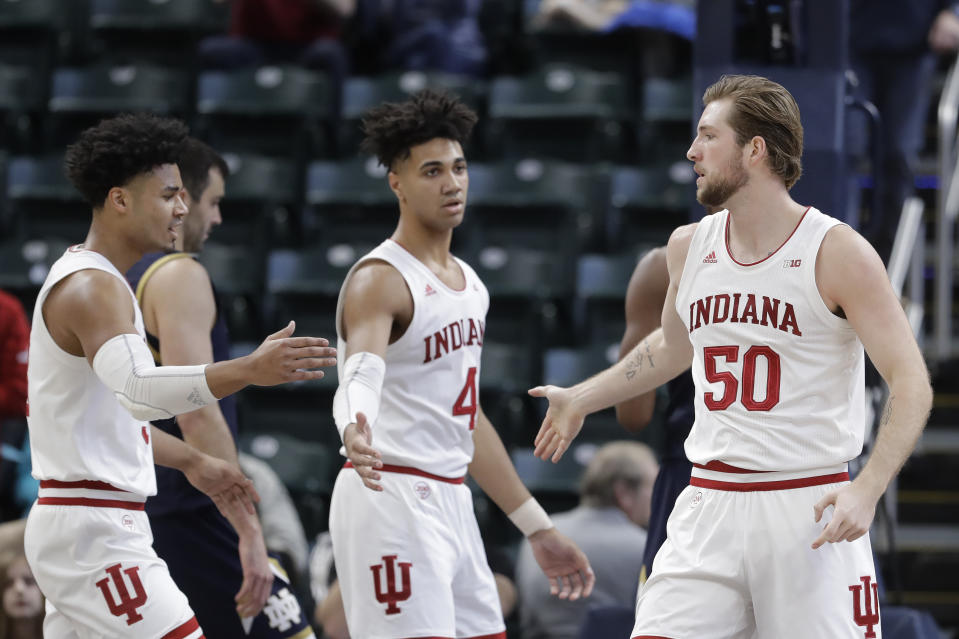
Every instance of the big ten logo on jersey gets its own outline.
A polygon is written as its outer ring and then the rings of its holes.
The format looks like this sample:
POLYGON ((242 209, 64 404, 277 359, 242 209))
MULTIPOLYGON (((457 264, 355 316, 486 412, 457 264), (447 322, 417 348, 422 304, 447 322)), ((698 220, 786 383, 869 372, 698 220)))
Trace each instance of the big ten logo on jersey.
POLYGON ((123 569, 119 563, 106 568, 107 577, 97 581, 95 585, 99 588, 107 604, 110 613, 118 617, 126 615, 126 624, 131 625, 140 621, 144 618, 137 612, 137 608, 141 607, 146 603, 148 598, 138 573, 139 567, 135 566, 123 569), (127 579, 133 591, 132 597, 127 584, 127 579))
POLYGON ((262 613, 266 616, 269 627, 281 632, 287 631, 296 624, 300 624, 302 617, 302 611, 298 601, 288 588, 284 587, 269 597, 262 613))
POLYGON ((783 263, 783 268, 797 268, 801 266, 802 260, 800 259, 786 259, 783 263))
POLYGON ((852 592, 853 602, 853 618, 856 624, 865 629, 864 639, 873 639, 877 637, 875 629, 880 623, 878 588, 878 583, 871 583, 872 577, 867 575, 860 577, 861 584, 848 586, 848 590, 852 592))
POLYGON ((373 578, 374 592, 377 601, 382 604, 387 604, 385 614, 390 615, 401 613, 401 609, 397 604, 408 599, 412 594, 411 571, 413 562, 397 562, 397 555, 388 555, 382 557, 385 567, 385 575, 380 574, 384 572, 382 563, 370 566, 373 578), (395 567, 398 563, 400 568, 399 583, 397 583, 397 576, 395 567))
POLYGON ((485 330, 485 324, 483 320, 470 318, 464 318, 457 321, 452 322, 424 338, 425 352, 424 364, 440 358, 452 351, 456 351, 465 346, 473 346, 482 347, 485 330))

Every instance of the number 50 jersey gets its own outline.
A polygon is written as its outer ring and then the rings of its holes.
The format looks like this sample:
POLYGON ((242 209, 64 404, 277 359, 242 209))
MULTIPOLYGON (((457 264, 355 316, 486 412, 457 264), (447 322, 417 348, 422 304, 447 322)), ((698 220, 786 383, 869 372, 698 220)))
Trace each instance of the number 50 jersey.
POLYGON ((379 415, 373 427, 372 446, 381 452, 384 464, 406 466, 449 478, 464 476, 475 451, 472 436, 478 410, 480 362, 489 299, 488 290, 470 266, 455 257, 466 279, 463 290, 454 290, 442 282, 432 271, 395 241, 387 240, 356 262, 344 281, 337 306, 338 372, 341 376, 348 343, 343 337, 342 324, 344 292, 356 267, 370 260, 389 262, 403 276, 413 300, 414 309, 412 321, 403 335, 388 347, 384 358, 386 366, 379 415))
POLYGON ((829 311, 819 292, 815 276, 816 259, 825 234, 840 221, 809 207, 790 237, 768 258, 749 264, 737 263, 728 250, 729 214, 726 210, 703 218, 693 235, 677 294, 676 309, 687 327, 694 352, 691 371, 695 382, 695 422, 684 448, 690 460, 700 465, 714 460, 745 469, 767 471, 805 470, 843 464, 861 454, 865 425, 864 360, 862 343, 848 322, 829 311))

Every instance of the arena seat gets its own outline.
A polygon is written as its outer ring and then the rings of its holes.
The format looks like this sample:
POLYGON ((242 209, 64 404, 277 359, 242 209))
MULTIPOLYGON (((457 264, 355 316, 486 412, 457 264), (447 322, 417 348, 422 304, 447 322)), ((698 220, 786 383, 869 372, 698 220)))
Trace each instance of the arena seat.
POLYGON ((323 152, 328 138, 333 96, 327 76, 322 73, 292 66, 264 66, 259 68, 228 71, 207 71, 200 73, 198 78, 195 129, 197 135, 215 147, 288 157, 300 161, 323 152))
POLYGON ((386 176, 386 169, 378 165, 374 157, 336 161, 314 161, 307 166, 303 226, 304 236, 307 241, 321 238, 326 242, 342 241, 352 243, 363 241, 370 244, 377 244, 389 236, 395 227, 398 219, 398 206, 395 194, 390 190, 386 176))
POLYGON ((6 193, 8 199, 10 223, 19 238, 59 237, 71 243, 82 243, 89 226, 91 212, 89 207, 70 183, 64 172, 62 155, 45 155, 41 156, 17 156, 10 159, 7 170, 6 193))
POLYGON ((502 76, 493 79, 490 86, 486 146, 505 157, 518 157, 532 154, 578 161, 614 160, 626 154, 623 144, 629 137, 623 131, 631 125, 632 116, 629 111, 625 80, 618 74, 584 70, 568 65, 548 65, 542 69, 524 77, 502 76))

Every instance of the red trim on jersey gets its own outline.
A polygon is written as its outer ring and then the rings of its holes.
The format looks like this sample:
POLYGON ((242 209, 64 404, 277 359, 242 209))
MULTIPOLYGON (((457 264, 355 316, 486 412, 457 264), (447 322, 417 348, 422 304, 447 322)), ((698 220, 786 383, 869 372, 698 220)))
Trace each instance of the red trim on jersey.
POLYGON ((200 628, 199 624, 196 618, 194 617, 188 621, 167 633, 160 639, 183 639, 200 628))
POLYGON ((728 256, 738 265, 747 267, 757 265, 767 260, 777 253, 791 238, 798 229, 805 217, 811 207, 812 206, 808 206, 797 225, 790 234, 777 249, 764 258, 755 262, 749 263, 744 263, 740 262, 734 258, 729 247, 729 234, 731 213, 727 211, 727 218, 725 228, 725 245, 728 256))
POLYGON ((117 488, 105 482, 90 480, 82 480, 69 482, 49 479, 40 481, 40 488, 55 489, 83 489, 100 490, 126 493, 127 491, 117 488))
MULTIPOLYGON (((414 475, 439 481, 452 484, 463 484, 465 480, 465 476, 457 478, 450 478, 437 475, 411 467, 384 464, 381 468, 375 469, 380 471, 414 475)), ((349 460, 344 464, 343 468, 355 468, 349 460)), ((485 639, 481 637, 475 639, 485 639)))
POLYGON ((672 639, 664 636, 655 635, 638 635, 631 638, 634 639, 672 639))
POLYGON ((37 503, 42 505, 83 506, 94 507, 117 508, 132 510, 143 511, 145 506, 144 502, 114 500, 74 497, 39 497, 37 503))
MULTIPOLYGON (((456 289, 442 281, 434 272, 433 274, 435 278, 449 290, 456 293, 461 293, 467 290, 468 284, 467 276, 465 271, 457 262, 457 266, 463 275, 464 281, 464 286, 460 289, 456 289)), ((406 247, 392 237, 388 240, 396 244, 406 252, 415 260, 421 264, 431 272, 432 272, 429 268, 406 247)))
POLYGON ((720 472, 735 473, 758 473, 773 472, 771 471, 751 470, 741 468, 726 464, 720 461, 713 460, 704 465, 694 463, 693 466, 700 469, 720 472))
POLYGON ((705 479, 694 476, 690 478, 690 485, 694 486, 726 491, 741 492, 767 491, 793 489, 839 482, 849 481, 848 471, 834 474, 777 481, 761 482, 728 482, 705 479))

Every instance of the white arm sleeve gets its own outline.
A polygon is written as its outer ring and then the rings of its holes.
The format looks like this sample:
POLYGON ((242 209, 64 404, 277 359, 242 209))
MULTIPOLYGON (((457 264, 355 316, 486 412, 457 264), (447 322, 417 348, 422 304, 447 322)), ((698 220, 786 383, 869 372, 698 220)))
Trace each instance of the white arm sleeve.
POLYGON ((356 413, 363 412, 371 428, 377 419, 380 403, 380 399, 386 367, 383 358, 370 352, 360 352, 349 357, 345 363, 342 377, 334 397, 333 408, 334 419, 342 441, 345 428, 356 421, 356 413))
POLYGON ((149 350, 142 338, 134 334, 122 334, 110 339, 100 347, 93 359, 93 369, 97 376, 114 394, 117 399, 136 419, 146 421, 166 418, 192 411, 217 401, 208 386, 205 374, 206 365, 186 366, 156 366, 149 350))

